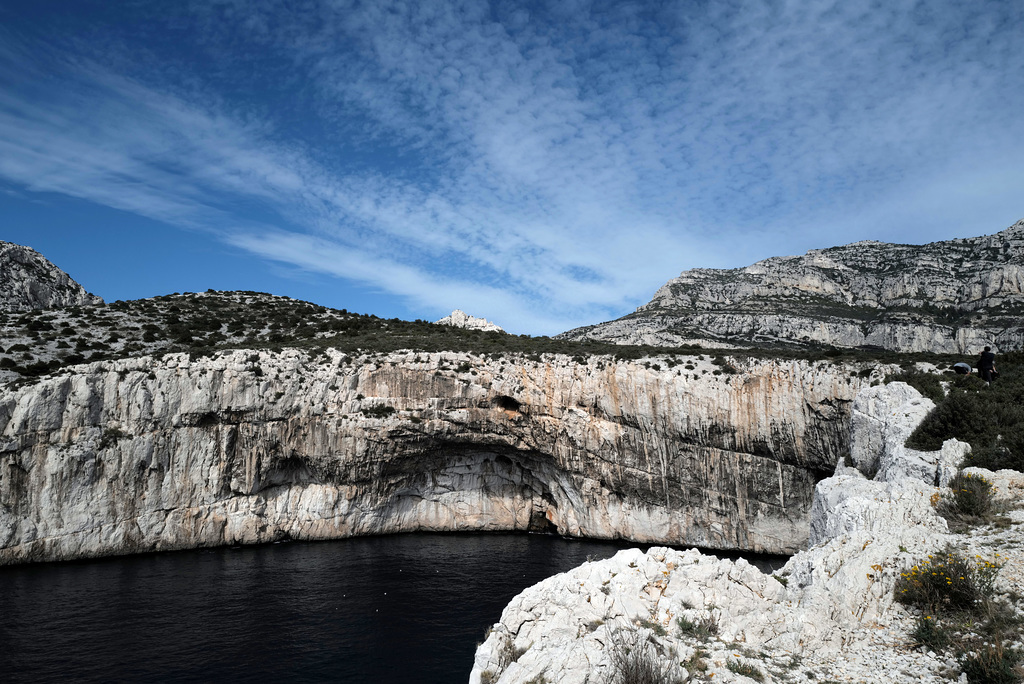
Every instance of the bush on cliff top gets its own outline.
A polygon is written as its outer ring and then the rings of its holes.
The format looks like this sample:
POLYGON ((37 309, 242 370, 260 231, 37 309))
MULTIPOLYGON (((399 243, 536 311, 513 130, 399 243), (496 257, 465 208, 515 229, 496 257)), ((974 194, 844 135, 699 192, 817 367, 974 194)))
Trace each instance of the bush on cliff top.
MULTIPOLYGON (((302 348, 314 350, 332 347, 344 352, 387 352, 399 350, 464 352, 496 356, 507 353, 524 354, 538 363, 544 354, 564 354, 583 364, 593 355, 613 356, 618 360, 654 359, 651 369, 672 369, 681 363, 679 356, 691 356, 702 351, 696 344, 673 347, 620 345, 594 340, 573 340, 463 329, 415 320, 387 319, 256 292, 177 293, 141 300, 114 302, 108 306, 86 306, 0 317, 0 336, 15 343, 0 358, 24 381, 76 363, 176 352, 208 354, 218 350, 302 348), (23 360, 10 357, 21 348, 49 364, 26 369, 23 360), (55 331, 41 339, 38 328, 55 331)), ((911 358, 949 364, 948 357, 925 354, 906 355, 880 349, 844 349, 829 347, 781 345, 736 349, 713 357, 716 374, 724 376, 737 371, 736 358, 799 359, 837 364, 855 364, 854 378, 871 375, 880 364, 897 364, 911 358)))
POLYGON ((945 498, 940 506, 940 512, 944 513, 944 517, 956 516, 960 517, 984 519, 993 512, 995 505, 995 490, 990 481, 981 476, 959 471, 949 483, 950 495, 945 498))
POLYGON ((671 672, 671 661, 659 657, 654 651, 653 645, 635 631, 618 631, 611 634, 611 661, 613 673, 611 681, 615 684, 674 684, 677 680, 671 672))
POLYGON ((940 377, 948 383, 948 395, 935 397, 934 385, 938 383, 940 376, 931 375, 927 380, 921 377, 928 374, 905 374, 891 379, 904 380, 937 402, 936 407, 917 428, 907 441, 907 447, 929 451, 938 450, 946 439, 954 438, 970 443, 973 450, 964 464, 996 470, 1006 468, 1024 472, 1024 352, 1013 352, 1001 356, 996 362, 1001 377, 987 386, 975 375, 961 376, 950 374, 940 377))

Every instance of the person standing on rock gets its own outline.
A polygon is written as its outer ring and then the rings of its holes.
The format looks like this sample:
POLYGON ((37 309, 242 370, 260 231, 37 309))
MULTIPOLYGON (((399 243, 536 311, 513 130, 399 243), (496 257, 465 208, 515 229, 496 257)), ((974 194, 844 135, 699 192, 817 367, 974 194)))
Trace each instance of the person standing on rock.
POLYGON ((995 372, 994 359, 994 354, 991 350, 991 346, 986 346, 980 356, 977 367, 982 379, 988 384, 993 378, 995 372))

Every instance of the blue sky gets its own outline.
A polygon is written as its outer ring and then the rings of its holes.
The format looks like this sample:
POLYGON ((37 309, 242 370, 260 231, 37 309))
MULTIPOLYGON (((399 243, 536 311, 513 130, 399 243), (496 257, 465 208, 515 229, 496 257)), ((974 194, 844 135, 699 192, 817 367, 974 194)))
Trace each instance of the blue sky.
POLYGON ((913 243, 994 233, 1024 217, 1024 3, 943 1, 665 2, 358 2, 346 0, 214 0, 199 2, 44 1, 0 4, 0 238, 33 246, 108 301, 211 288, 263 290, 377 315, 437 319, 458 307, 519 333, 548 334, 626 314, 684 268, 743 266, 763 258, 867 239, 913 243))

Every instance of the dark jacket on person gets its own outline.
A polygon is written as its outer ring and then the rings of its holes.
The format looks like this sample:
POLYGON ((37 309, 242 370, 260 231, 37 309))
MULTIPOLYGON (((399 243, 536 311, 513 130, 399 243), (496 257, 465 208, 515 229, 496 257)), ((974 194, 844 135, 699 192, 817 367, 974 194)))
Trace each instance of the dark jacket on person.
POLYGON ((994 360, 995 356, 994 352, 986 351, 981 353, 980 359, 977 366, 979 370, 989 370, 994 368, 994 360))

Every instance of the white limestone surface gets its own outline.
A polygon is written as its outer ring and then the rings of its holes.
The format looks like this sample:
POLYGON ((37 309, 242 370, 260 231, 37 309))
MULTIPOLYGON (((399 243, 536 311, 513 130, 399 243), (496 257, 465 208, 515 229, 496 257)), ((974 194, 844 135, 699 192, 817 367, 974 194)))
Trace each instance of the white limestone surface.
POLYGON ((851 458, 855 466, 862 472, 883 481, 917 480, 944 487, 956 473, 958 465, 969 452, 969 444, 955 440, 947 440, 939 451, 931 452, 918 451, 905 446, 906 440, 934 407, 934 403, 906 383, 895 382, 864 389, 855 397, 851 422, 851 458))
MULTIPOLYGON (((613 655, 623 644, 647 650, 677 681, 750 682, 735 671, 741 663, 757 668, 767 682, 939 682, 957 678, 957 663, 950 657, 913 647, 908 636, 917 615, 894 601, 894 586, 902 570, 954 539, 933 506, 935 470, 906 467, 897 461, 915 456, 888 444, 907 435, 905 416, 899 420, 873 419, 853 433, 854 451, 867 458, 862 440, 893 456, 890 480, 868 480, 858 469, 839 466, 835 475, 818 484, 812 509, 811 547, 795 555, 773 575, 764 574, 743 560, 725 560, 693 550, 683 551, 661 548, 624 550, 611 559, 586 564, 533 586, 512 600, 477 651, 469 683, 603 684, 614 680, 613 655), (678 618, 694 623, 711 618, 718 626, 718 634, 703 640, 681 630, 678 618), (928 481, 913 478, 911 473, 921 473, 928 481), (873 425, 881 434, 874 434, 864 426, 873 425)), ((1018 525, 980 533, 970 547, 984 557, 1006 562, 999 586, 1007 592, 1020 582, 1024 563, 1024 534, 1018 525)), ((920 401, 905 385, 895 384, 866 391, 865 403, 888 409, 920 401)), ((1024 498, 1024 475, 1010 471, 978 471, 995 482, 999 496, 1019 505, 1024 498)), ((1013 520, 1024 522, 1024 511, 1012 509, 1013 520)))
POLYGON ((503 332, 503 328, 483 318, 477 317, 467 314, 460 309, 456 309, 449 315, 435 322, 436 324, 445 325, 473 330, 503 332))

